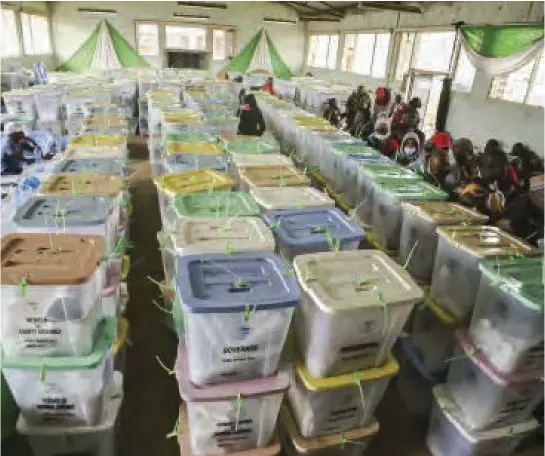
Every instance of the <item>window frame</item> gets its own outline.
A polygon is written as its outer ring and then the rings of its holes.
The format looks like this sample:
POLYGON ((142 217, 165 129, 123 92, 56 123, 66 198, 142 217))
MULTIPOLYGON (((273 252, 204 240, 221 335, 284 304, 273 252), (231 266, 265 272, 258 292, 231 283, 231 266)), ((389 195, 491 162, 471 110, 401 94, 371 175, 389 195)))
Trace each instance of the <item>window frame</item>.
POLYGON ((402 84, 403 78, 399 79, 397 77, 397 71, 399 62, 401 43, 401 38, 403 34, 414 34, 414 38, 412 43, 408 69, 409 74, 411 70, 422 72, 449 73, 454 76, 457 61, 457 48, 459 40, 457 39, 455 26, 433 26, 429 27, 404 27, 396 28, 391 32, 394 40, 395 51, 392 56, 391 71, 392 80, 402 84), (455 34, 453 45, 451 50, 450 59, 448 67, 445 71, 424 69, 414 66, 415 60, 415 52, 418 42, 418 35, 429 33, 440 33, 442 32, 454 32, 455 34), (456 58, 453 62, 453 57, 456 57, 456 58))
POLYGON ((338 56, 341 43, 341 38, 344 44, 344 38, 341 33, 331 32, 325 32, 323 33, 312 33, 308 34, 307 39, 307 50, 306 63, 308 67, 313 68, 331 70, 337 70, 340 64, 338 56), (310 44, 312 37, 324 36, 328 36, 327 50, 325 61, 325 65, 321 66, 317 66, 310 63, 309 59, 310 55, 310 44), (337 45, 335 50, 334 63, 332 67, 329 66, 330 54, 331 41, 332 37, 337 37, 337 45))
POLYGON ((135 35, 136 49, 139 54, 143 57, 159 57, 161 54, 161 25, 159 22, 149 21, 135 21, 135 35), (140 54, 140 40, 138 30, 140 25, 153 25, 157 27, 157 54, 140 54))
POLYGON ((457 42, 451 71, 452 83, 452 91, 459 93, 471 94, 473 89, 476 73, 477 75, 477 70, 468 58, 469 63, 473 69, 473 75, 471 83, 469 90, 461 90, 457 88, 456 83, 456 79, 460 66, 460 60, 465 52, 467 54, 463 48, 462 40, 457 40, 457 42))
POLYGON ((529 96, 536 78, 540 61, 541 60, 545 59, 545 51, 540 55, 539 55, 534 59, 527 87, 522 101, 508 100, 500 97, 496 97, 490 96, 493 88, 494 80, 508 75, 509 73, 503 76, 490 77, 490 80, 487 93, 487 99, 489 100, 501 102, 506 103, 512 103, 518 105, 528 106, 536 108, 545 108, 545 105, 532 104, 528 102, 529 96))
POLYGON ((211 35, 211 60, 217 62, 225 61, 229 59, 229 57, 234 57, 236 54, 236 44, 237 30, 232 27, 228 27, 214 26, 210 28, 209 32, 211 35), (214 38, 214 33, 217 31, 222 31, 227 35, 229 32, 232 36, 232 49, 231 55, 225 55, 223 59, 214 58, 214 51, 215 47, 214 38))
POLYGON ((183 51, 201 53, 199 52, 209 53, 213 52, 209 45, 210 33, 212 29, 211 27, 197 23, 171 22, 166 22, 163 24, 164 42, 164 52, 173 51, 183 51), (195 49, 180 47, 171 47, 167 46, 167 27, 177 27, 189 29, 200 29, 205 31, 204 42, 203 48, 199 48, 195 49))
MULTIPOLYGON (((28 10, 22 9, 18 15, 19 24, 18 29, 21 33, 19 40, 20 46, 22 43, 23 55, 36 57, 43 56, 50 56, 54 54, 52 37, 51 34, 51 23, 49 15, 45 13, 40 12, 33 10, 28 10), (49 49, 46 53, 41 52, 37 53, 32 52, 28 52, 25 46, 25 34, 23 24, 23 15, 26 15, 30 17, 35 16, 41 17, 45 19, 47 23, 47 32, 49 49)), ((33 43, 32 30, 32 19, 30 19, 30 26, 31 40, 33 43)))
POLYGON ((18 12, 15 8, 2 4, 2 10, 11 11, 13 15, 13 20, 15 28, 15 40, 17 44, 17 53, 2 55, 1 58, 4 59, 13 58, 17 58, 25 55, 24 50, 24 46, 22 46, 22 36, 21 34, 22 30, 19 26, 20 21, 18 12))
POLYGON ((380 80, 388 78, 389 66, 389 60, 391 57, 392 41, 394 38, 394 33, 390 29, 386 30, 368 30, 355 32, 347 31, 342 33, 342 46, 340 63, 337 67, 343 72, 360 75, 380 80), (369 68, 369 73, 362 73, 352 70, 343 69, 343 61, 345 56, 346 44, 346 38, 351 35, 355 36, 354 49, 354 55, 357 51, 358 35, 373 35, 374 38, 373 43, 372 56, 369 68), (389 35, 387 52, 383 77, 379 77, 373 76, 373 67, 376 55, 377 37, 379 35, 389 35))

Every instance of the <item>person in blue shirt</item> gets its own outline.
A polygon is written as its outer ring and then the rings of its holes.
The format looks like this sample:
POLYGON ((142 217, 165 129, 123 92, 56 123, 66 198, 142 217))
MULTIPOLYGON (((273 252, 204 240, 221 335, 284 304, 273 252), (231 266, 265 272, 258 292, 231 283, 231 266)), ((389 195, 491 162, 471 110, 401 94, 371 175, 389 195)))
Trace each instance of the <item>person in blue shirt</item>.
POLYGON ((38 156, 46 160, 52 159, 52 154, 48 152, 44 154, 41 147, 31 138, 25 135, 23 131, 18 130, 11 132, 2 148, 1 167, 1 171, 2 175, 8 175, 21 174, 25 166, 34 163, 38 156))

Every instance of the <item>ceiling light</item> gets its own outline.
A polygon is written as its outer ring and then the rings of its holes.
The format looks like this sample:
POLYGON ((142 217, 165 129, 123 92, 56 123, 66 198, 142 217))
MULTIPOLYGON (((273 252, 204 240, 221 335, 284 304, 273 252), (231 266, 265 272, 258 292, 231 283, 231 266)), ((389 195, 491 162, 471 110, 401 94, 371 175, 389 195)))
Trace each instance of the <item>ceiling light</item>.
POLYGON ((191 20, 195 20, 208 21, 210 18, 210 16, 204 15, 195 15, 179 13, 173 13, 173 17, 186 19, 191 20))
POLYGON ((293 25, 297 23, 297 21, 293 20, 286 19, 268 18, 264 18, 262 22, 267 23, 287 24, 293 25))
POLYGON ((77 11, 83 13, 91 14, 112 15, 117 15, 117 10, 111 9, 104 9, 84 8, 77 8, 77 11))
POLYGON ((227 9, 227 4, 223 3, 205 2, 184 2, 180 1, 176 3, 180 6, 189 7, 207 8, 210 9, 227 9))
POLYGON ((332 17, 312 16, 301 16, 300 19, 301 21, 310 22, 340 22, 341 20, 340 18, 332 17))

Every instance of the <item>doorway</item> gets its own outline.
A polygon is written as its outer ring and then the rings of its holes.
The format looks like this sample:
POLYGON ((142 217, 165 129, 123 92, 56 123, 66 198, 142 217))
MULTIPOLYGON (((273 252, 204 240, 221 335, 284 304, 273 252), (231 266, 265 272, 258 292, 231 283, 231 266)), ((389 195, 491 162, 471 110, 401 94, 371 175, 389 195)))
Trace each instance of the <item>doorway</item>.
POLYGON ((431 72, 427 72, 415 70, 410 71, 407 84, 406 97, 407 101, 414 97, 419 97, 422 103, 420 124, 419 127, 427 138, 431 137, 435 131, 437 116, 437 112, 444 78, 448 76, 447 73, 431 72))
POLYGON ((179 51, 168 51, 167 56, 168 68, 180 68, 201 69, 205 69, 206 53, 193 52, 179 51))

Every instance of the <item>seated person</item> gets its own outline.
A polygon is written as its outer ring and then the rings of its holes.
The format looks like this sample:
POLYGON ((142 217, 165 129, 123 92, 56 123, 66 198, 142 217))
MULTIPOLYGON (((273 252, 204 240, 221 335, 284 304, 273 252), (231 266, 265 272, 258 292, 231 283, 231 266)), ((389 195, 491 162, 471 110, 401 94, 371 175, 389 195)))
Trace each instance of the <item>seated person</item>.
POLYGON ((461 186, 470 183, 476 178, 477 174, 476 164, 473 145, 469 139, 465 138, 460 138, 452 143, 452 149, 448 151, 448 158, 449 170, 445 180, 444 189, 449 192, 454 192, 461 186))
POLYGON ((411 130, 406 133, 401 142, 397 155, 396 159, 402 166, 407 166, 414 162, 419 158, 420 152, 420 137, 415 131, 411 130))
POLYGON ((399 148, 399 143, 394 135, 390 135, 381 143, 380 150, 381 154, 393 160, 395 157, 399 148))
POLYGON ((443 150, 448 152, 452 145, 452 139, 449 133, 444 131, 439 131, 434 134, 430 140, 431 144, 433 144, 435 148, 443 150))
POLYGON ((340 109, 335 98, 330 98, 327 102, 327 106, 323 114, 323 118, 329 121, 330 124, 336 127, 338 127, 340 123, 342 116, 340 109))
POLYGON ((252 94, 245 95, 245 104, 240 107, 240 110, 238 130, 237 134, 241 135, 260 136, 264 133, 266 128, 262 113, 257 104, 256 97, 252 94))
POLYGON ((507 156, 497 141, 493 140, 488 142, 484 152, 478 158, 478 177, 472 182, 465 186, 461 186, 458 192, 462 203, 475 207, 481 212, 491 216, 490 221, 493 223, 506 215, 505 210, 510 201, 517 194, 517 188, 509 172, 509 165, 507 156))
POLYGON ((528 189, 530 185, 530 179, 536 175, 543 174, 544 170, 543 159, 540 157, 526 145, 519 142, 513 145, 509 158, 511 163, 512 172, 516 173, 517 184, 523 188, 528 189))
POLYGON ((265 83, 261 88, 261 90, 275 96, 277 95, 277 93, 274 89, 273 84, 274 81, 272 77, 269 77, 265 83))
MULTIPOLYGON (((420 122, 420 116, 418 110, 421 106, 421 102, 418 97, 414 97, 408 104, 404 104, 401 110, 398 110, 398 114, 393 116, 392 121, 392 132, 400 141, 409 130, 419 131, 418 129, 420 122)), ((425 139, 424 135, 419 133, 421 145, 424 143, 425 139)))
POLYGON ((380 150, 383 142, 390 136, 391 132, 391 127, 390 120, 384 115, 379 115, 375 124, 374 128, 374 132, 370 134, 367 138, 368 143, 373 147, 380 150))
POLYGON ((35 162, 38 156, 46 160, 51 159, 53 155, 49 152, 44 154, 41 147, 31 138, 26 136, 22 130, 17 130, 10 133, 5 143, 2 148, 2 175, 8 175, 21 174, 25 166, 35 162))

